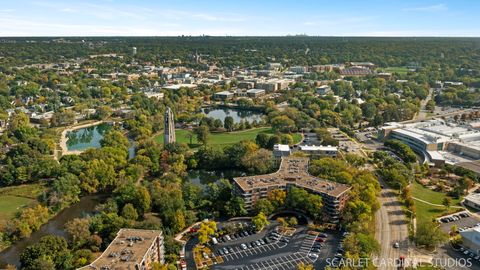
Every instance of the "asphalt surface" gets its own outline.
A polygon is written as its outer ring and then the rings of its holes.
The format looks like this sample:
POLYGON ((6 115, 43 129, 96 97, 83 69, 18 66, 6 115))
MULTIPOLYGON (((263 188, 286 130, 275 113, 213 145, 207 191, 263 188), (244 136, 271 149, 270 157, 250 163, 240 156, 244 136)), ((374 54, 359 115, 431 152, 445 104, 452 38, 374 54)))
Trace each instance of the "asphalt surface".
POLYGON ((376 213, 376 238, 380 244, 381 248, 381 251, 378 257, 378 269, 382 270, 395 269, 394 263, 388 263, 393 262, 401 256, 408 256, 408 223, 402 209, 401 204, 397 197, 396 191, 390 188, 381 180, 379 180, 383 187, 380 198, 381 208, 376 213), (396 242, 400 243, 400 248, 394 248, 394 244, 396 242))
POLYGON ((459 251, 453 249, 450 245, 450 243, 438 248, 433 260, 433 264, 440 267, 451 270, 463 270, 467 269, 476 270, 480 270, 480 262, 465 255, 459 251))
POLYGON ((218 270, 254 270, 258 269, 279 270, 296 270, 299 263, 314 264, 315 269, 324 269, 328 262, 327 258, 333 258, 337 250, 340 238, 336 232, 327 233, 328 236, 321 249, 317 257, 309 256, 312 247, 318 234, 312 235, 307 234, 307 227, 299 227, 293 236, 282 236, 282 238, 288 238, 290 242, 286 243, 279 241, 270 243, 265 245, 254 247, 244 250, 240 248, 240 244, 258 240, 266 234, 255 235, 224 243, 215 247, 215 254, 219 256, 217 250, 224 247, 232 248, 234 252, 222 256, 224 263, 212 266, 211 269, 218 270))

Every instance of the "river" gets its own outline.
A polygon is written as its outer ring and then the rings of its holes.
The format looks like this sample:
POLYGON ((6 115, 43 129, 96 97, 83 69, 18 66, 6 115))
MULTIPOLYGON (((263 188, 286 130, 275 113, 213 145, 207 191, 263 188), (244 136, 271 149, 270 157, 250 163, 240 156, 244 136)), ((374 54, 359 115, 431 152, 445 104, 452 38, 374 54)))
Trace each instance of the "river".
POLYGON ((38 242, 42 236, 49 235, 66 236, 66 232, 64 230, 64 225, 71 219, 82 217, 94 212, 96 206, 104 201, 105 197, 104 195, 89 195, 81 198, 80 201, 61 211, 47 223, 42 226, 39 230, 32 233, 30 237, 22 239, 16 242, 11 246, 1 252, 0 253, 0 267, 9 264, 19 266, 19 257, 23 250, 28 246, 38 242))

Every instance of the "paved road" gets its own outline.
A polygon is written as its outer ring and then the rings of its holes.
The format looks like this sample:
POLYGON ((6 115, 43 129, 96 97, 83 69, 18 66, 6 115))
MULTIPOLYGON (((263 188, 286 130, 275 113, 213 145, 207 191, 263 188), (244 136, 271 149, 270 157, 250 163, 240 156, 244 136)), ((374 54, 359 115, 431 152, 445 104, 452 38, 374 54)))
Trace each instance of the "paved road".
POLYGON ((401 256, 401 255, 406 256, 408 252, 408 224, 402 209, 401 204, 397 197, 395 190, 388 188, 384 182, 381 179, 380 182, 384 187, 381 193, 380 201, 381 205, 380 209, 376 214, 376 239, 380 242, 381 250, 378 260, 378 269, 382 270, 385 269, 395 269, 394 264, 388 262, 393 262, 401 256), (399 242, 400 248, 397 249, 392 246, 395 242, 399 242))
POLYGON ((418 112, 414 118, 415 119, 422 119, 426 118, 427 114, 426 105, 432 98, 433 94, 433 88, 431 88, 429 89, 429 93, 426 99, 425 99, 421 101, 421 105, 419 113, 418 112))

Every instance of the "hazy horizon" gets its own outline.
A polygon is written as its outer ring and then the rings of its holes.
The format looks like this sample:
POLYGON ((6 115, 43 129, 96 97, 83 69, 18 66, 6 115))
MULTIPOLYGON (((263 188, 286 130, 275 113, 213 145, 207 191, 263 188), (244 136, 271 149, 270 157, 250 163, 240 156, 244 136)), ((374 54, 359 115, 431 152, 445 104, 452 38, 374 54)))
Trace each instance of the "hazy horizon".
POLYGON ((411 0, 393 2, 380 0, 362 1, 345 0, 340 2, 303 0, 293 1, 278 1, 268 0, 260 1, 246 0, 239 3, 234 1, 207 0, 203 1, 186 0, 180 2, 160 1, 106 0, 69 1, 51 0, 21 0, 4 3, 0 9, 0 37, 37 37, 138 36, 198 36, 202 35, 217 36, 279 36, 305 34, 309 36, 358 37, 480 37, 480 23, 476 18, 480 5, 479 1, 457 0, 421 0, 417 1, 411 0))

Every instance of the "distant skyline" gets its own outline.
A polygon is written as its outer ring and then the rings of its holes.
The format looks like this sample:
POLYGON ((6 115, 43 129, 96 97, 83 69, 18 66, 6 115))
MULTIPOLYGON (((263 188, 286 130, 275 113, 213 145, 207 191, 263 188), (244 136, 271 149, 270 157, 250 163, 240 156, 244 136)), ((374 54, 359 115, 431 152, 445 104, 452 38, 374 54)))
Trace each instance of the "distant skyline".
POLYGON ((315 36, 447 36, 480 37, 480 22, 478 18, 480 10, 480 1, 470 0, 446 0, 442 1, 412 0, 391 1, 387 0, 340 0, 336 1, 310 0, 235 0, 181 0, 175 1, 149 0, 16 0, 14 1, 2 1, 0 8, 0 36, 176 36, 180 35, 249 36, 278 36, 304 34, 315 36))

